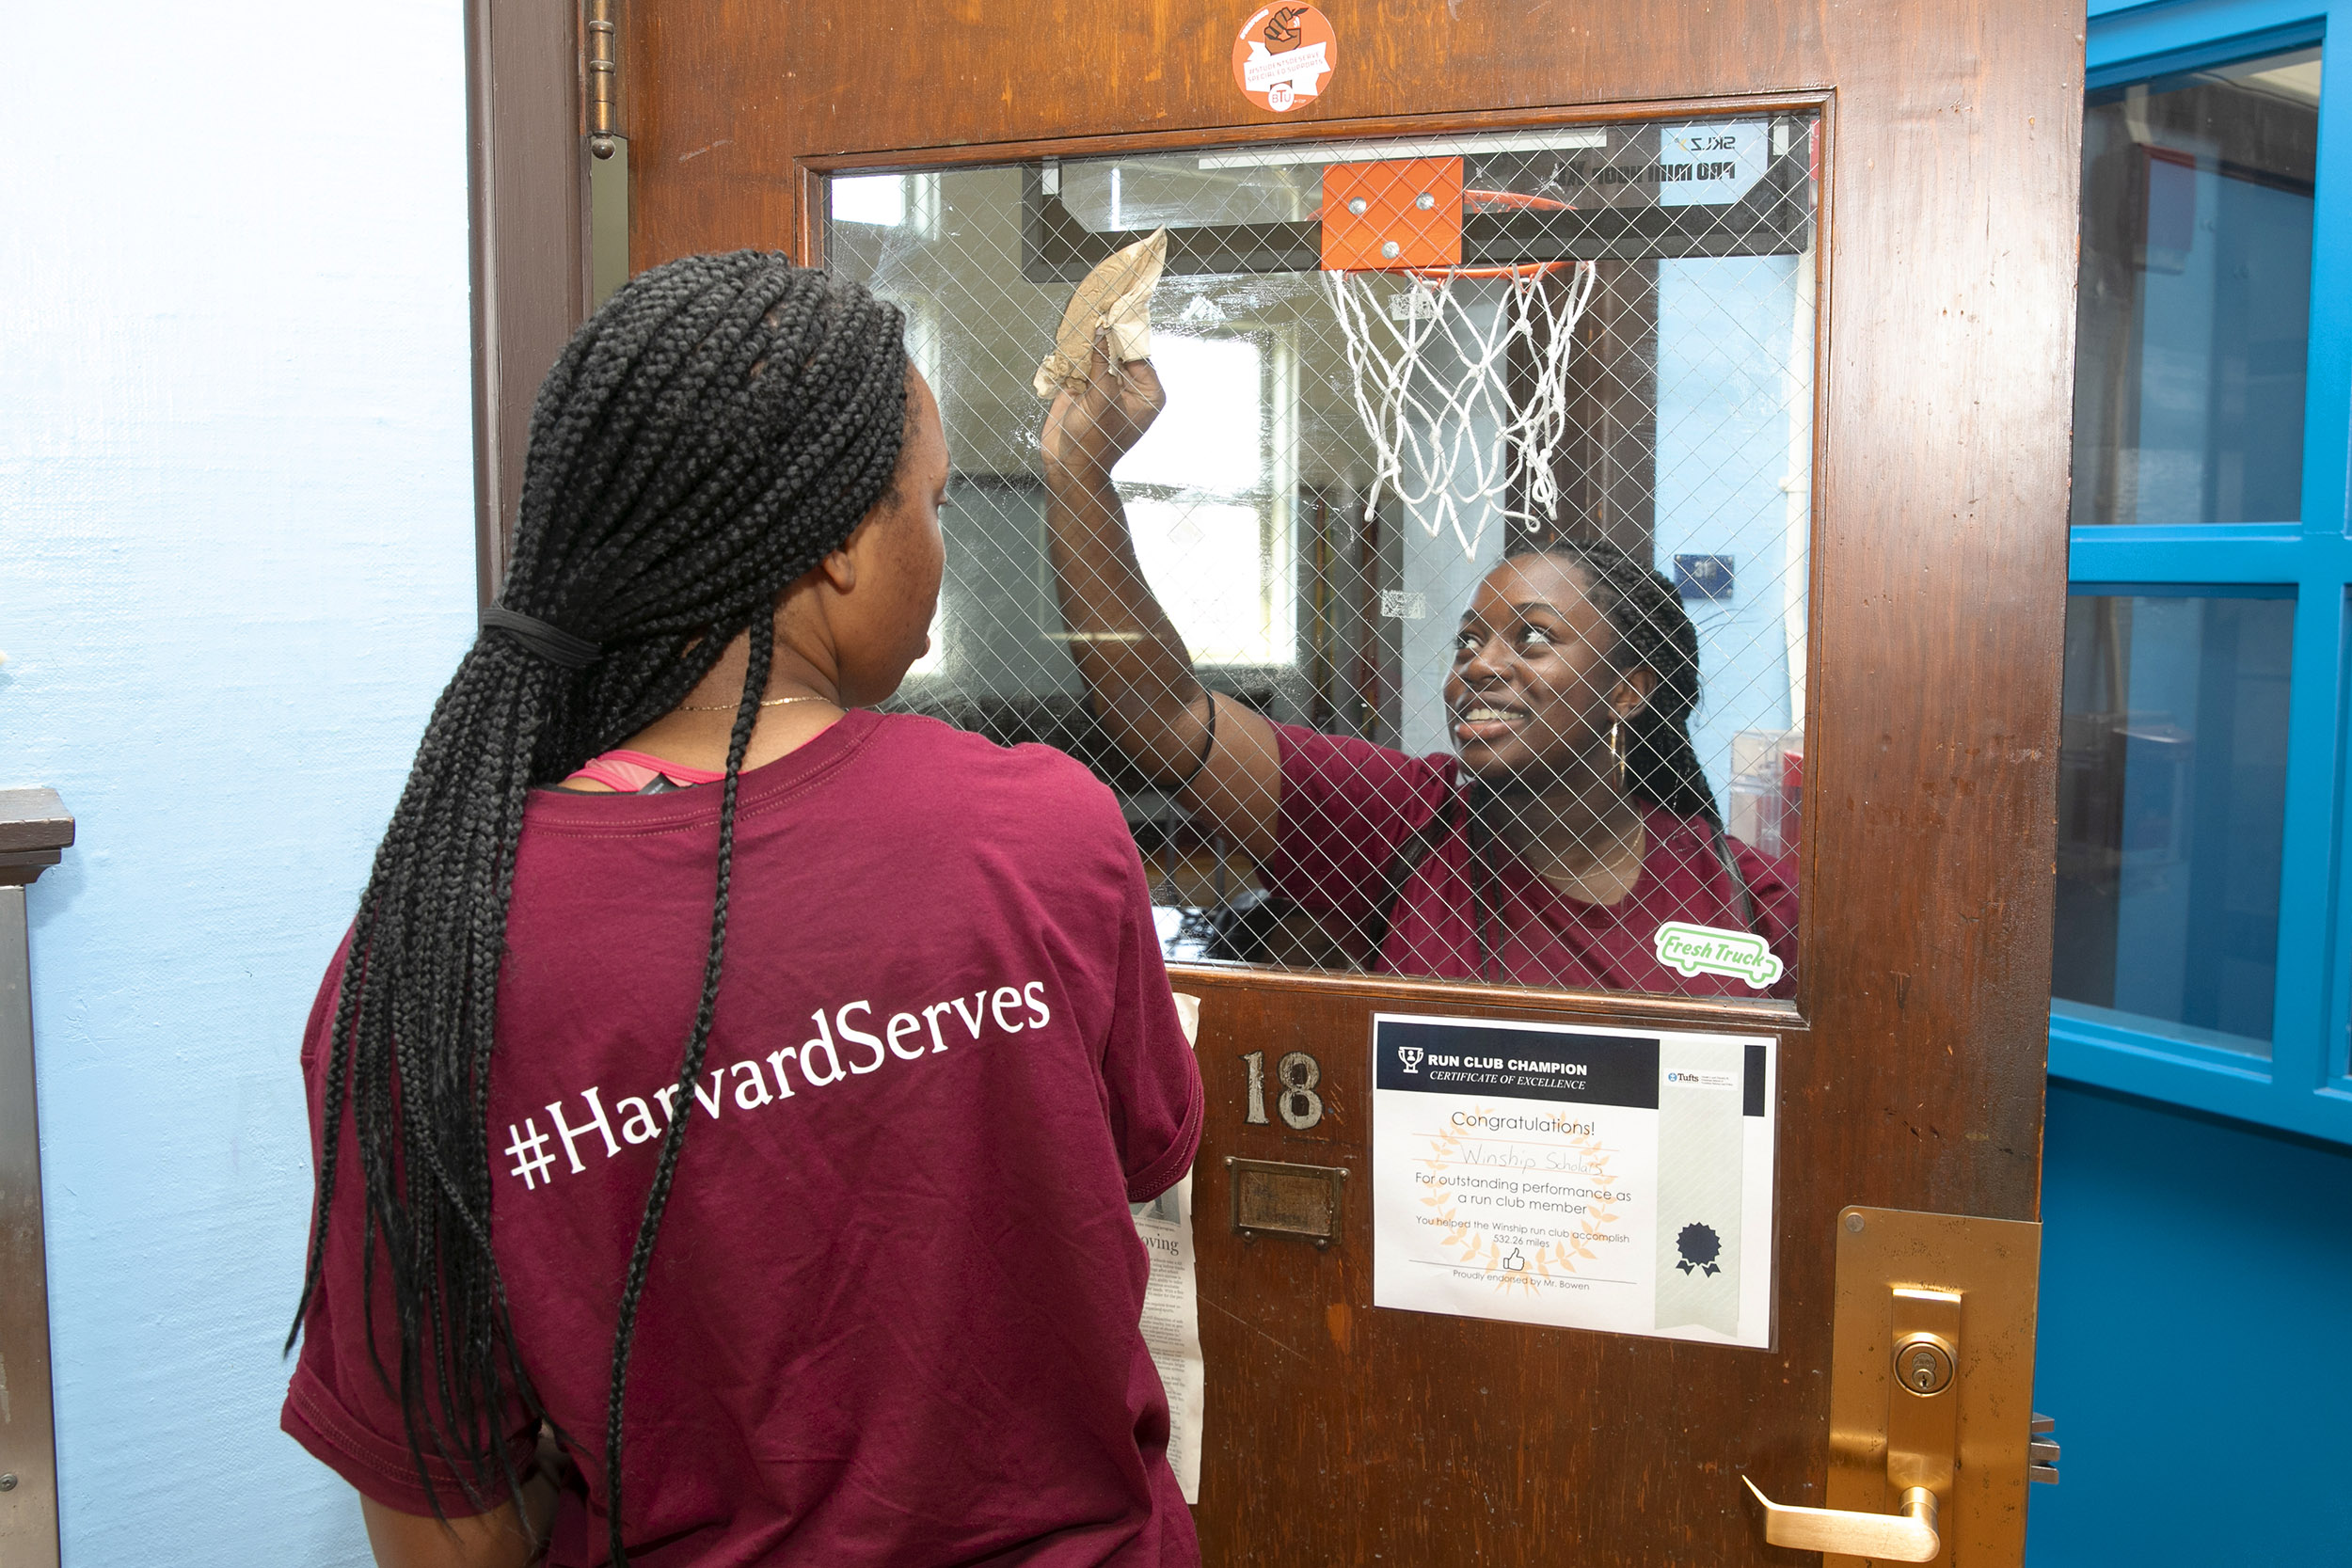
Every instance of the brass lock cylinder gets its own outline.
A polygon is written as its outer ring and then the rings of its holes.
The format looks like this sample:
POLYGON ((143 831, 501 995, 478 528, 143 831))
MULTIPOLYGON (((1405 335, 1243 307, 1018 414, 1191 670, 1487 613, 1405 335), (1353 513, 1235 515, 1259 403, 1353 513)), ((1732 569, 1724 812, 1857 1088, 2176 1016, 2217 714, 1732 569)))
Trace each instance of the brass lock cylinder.
POLYGON ((1924 1397, 1936 1395, 1951 1383, 1955 1365, 1950 1346, 1935 1334, 1921 1332, 1905 1337, 1896 1347, 1894 1357, 1895 1379, 1906 1391, 1924 1397))

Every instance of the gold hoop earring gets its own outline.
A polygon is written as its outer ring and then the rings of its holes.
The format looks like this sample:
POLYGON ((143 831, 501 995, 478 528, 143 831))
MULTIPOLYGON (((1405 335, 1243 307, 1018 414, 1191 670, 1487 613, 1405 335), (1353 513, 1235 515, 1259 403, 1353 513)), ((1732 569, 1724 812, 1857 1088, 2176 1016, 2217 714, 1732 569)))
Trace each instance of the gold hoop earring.
POLYGON ((1627 781, 1627 768, 1622 740, 1623 724, 1621 720, 1613 720, 1608 740, 1609 751, 1614 764, 1616 785, 1620 793, 1624 792, 1627 781))

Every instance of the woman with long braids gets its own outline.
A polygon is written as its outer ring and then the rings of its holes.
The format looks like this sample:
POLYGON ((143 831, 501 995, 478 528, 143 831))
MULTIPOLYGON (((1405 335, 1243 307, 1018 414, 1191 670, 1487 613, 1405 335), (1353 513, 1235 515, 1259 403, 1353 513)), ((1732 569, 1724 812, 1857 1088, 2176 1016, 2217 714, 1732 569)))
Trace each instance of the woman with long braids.
POLYGON ((1057 393, 1043 429, 1050 547, 1072 646, 1095 711, 1121 750, 1249 856, 1271 889, 1349 939, 1358 962, 1389 973, 1550 986, 1709 994, 1758 994, 1741 979, 1705 971, 1687 977, 1659 955, 1660 927, 1675 922, 1762 938, 1783 967, 1769 993, 1794 994, 1796 881, 1793 865, 1728 838, 1687 732, 1699 693, 1697 632, 1673 589, 1651 568, 1605 543, 1549 541, 1512 552, 1486 575, 1463 614, 1444 693, 1457 756, 1419 757, 1274 721, 1200 685, 1181 639, 1143 578, 1110 471, 1156 419, 1166 397, 1148 360, 1116 368, 1099 346, 1083 388, 1057 393))
POLYGON ((1193 1528, 1166 1459, 1168 1405, 1137 1329, 1147 1268, 1127 1208, 1179 1180, 1199 1139, 1201 1089, 1158 958, 1142 868, 1112 796, 1058 752, 996 746, 924 719, 873 713, 922 652, 941 580, 946 452, 935 401, 904 355, 902 317, 855 286, 751 251, 673 261, 628 283, 573 339, 536 402, 511 571, 436 710, 305 1039, 319 1185, 285 1429, 357 1487, 380 1564, 1195 1564, 1193 1528), (558 1473, 548 1534, 532 1506, 558 1473), (571 1464, 534 1466, 542 1436, 571 1464))

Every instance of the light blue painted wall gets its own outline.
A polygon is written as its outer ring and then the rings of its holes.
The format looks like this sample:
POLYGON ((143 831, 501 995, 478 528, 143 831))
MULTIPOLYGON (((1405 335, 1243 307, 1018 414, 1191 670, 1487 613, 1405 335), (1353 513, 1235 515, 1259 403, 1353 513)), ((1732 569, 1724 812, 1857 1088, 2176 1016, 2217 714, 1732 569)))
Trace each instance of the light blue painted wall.
POLYGON ((2352 1150, 2054 1081, 2050 1088, 2044 1169, 2042 1287, 2035 1406, 2058 1419, 2062 1482, 2031 1491, 2028 1568, 2219 1568, 2223 1565, 2352 1564, 2352 1150))
POLYGON ((300 1027, 434 697, 469 636, 473 598, 462 27, 458 0, 391 0, 375 7, 236 0, 197 17, 156 0, 11 8, 0 139, 0 784, 53 784, 79 817, 80 845, 30 895, 66 1562, 75 1568, 365 1562, 350 1492, 276 1430, 286 1371, 278 1351, 297 1291, 310 1180, 295 1061, 300 1027))

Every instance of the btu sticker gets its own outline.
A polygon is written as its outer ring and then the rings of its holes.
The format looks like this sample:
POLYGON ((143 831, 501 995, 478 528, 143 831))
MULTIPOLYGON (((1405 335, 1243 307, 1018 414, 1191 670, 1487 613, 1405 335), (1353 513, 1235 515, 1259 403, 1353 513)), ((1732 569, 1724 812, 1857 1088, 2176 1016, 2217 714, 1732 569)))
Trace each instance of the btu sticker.
POLYGON ((1233 69, 1237 84, 1254 105, 1281 114, 1317 96, 1336 67, 1336 40, 1329 22, 1315 6, 1282 4, 1260 9, 1242 26, 1233 49, 1233 69))

